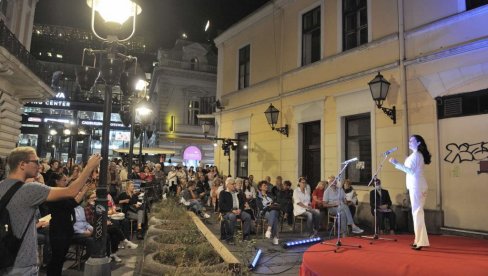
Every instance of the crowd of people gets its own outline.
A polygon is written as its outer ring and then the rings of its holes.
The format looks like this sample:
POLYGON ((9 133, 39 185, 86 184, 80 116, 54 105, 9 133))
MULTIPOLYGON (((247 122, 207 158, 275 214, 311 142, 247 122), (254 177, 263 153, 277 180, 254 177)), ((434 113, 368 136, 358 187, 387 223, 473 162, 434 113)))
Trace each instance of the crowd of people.
MULTIPOLYGON (((279 219, 292 225, 296 216, 305 218, 309 237, 315 237, 326 219, 325 214, 340 215, 340 230, 345 233, 350 227, 352 233, 358 234, 364 232, 354 222, 358 197, 349 180, 340 181, 331 176, 325 181, 318 182, 313 190, 304 176, 299 178, 293 190, 291 181, 276 177, 274 183, 269 176, 256 183, 253 175, 235 178, 220 174, 216 166, 202 167, 171 166, 166 173, 161 164, 147 163, 141 168, 137 164, 128 172, 121 159, 114 159, 109 162, 107 179, 108 191, 107 195, 109 220, 107 224, 107 256, 116 262, 123 261, 115 254, 120 247, 137 248, 137 244, 130 241, 133 234, 131 230, 135 224, 137 238, 142 240, 149 205, 148 194, 159 199, 175 197, 181 204, 205 219, 210 217, 207 211, 212 210, 221 218, 221 239, 233 244, 235 226, 239 218, 242 225, 242 239, 247 240, 256 229, 258 220, 266 220, 265 237, 275 245, 279 243, 279 219), (141 194, 141 187, 146 189, 141 194)), ((94 155, 84 164, 61 164, 59 160, 41 161, 32 147, 18 147, 12 151, 8 158, 9 174, 0 187, 0 198, 7 194, 12 187, 19 186, 18 192, 13 195, 7 207, 15 236, 19 237, 26 233, 14 262, 10 267, 0 269, 1 275, 37 275, 38 269, 35 248, 38 243, 45 244, 47 275, 60 275, 67 252, 74 239, 84 239, 88 256, 93 248, 96 189, 99 183, 100 155, 94 155)), ((417 182, 424 185, 410 197, 415 204, 415 239, 412 247, 417 250, 429 245, 422 213, 426 195, 425 181, 421 176, 423 165, 430 163, 430 155, 421 136, 412 136, 409 147, 414 151, 403 166, 395 159, 389 160, 397 168, 406 172, 408 188, 415 192, 417 182), (419 177, 409 181, 410 173, 419 177)), ((383 230, 385 217, 390 222, 389 228, 392 234, 395 228, 395 215, 391 208, 392 203, 388 191, 381 188, 381 180, 374 179, 375 188, 370 194, 371 213, 377 218, 377 224, 383 230)))
POLYGON ((221 219, 221 239, 233 245, 235 225, 239 220, 242 225, 242 240, 250 240, 250 234, 255 231, 262 218, 266 221, 265 237, 271 240, 273 244, 279 244, 279 224, 281 219, 292 225, 296 216, 303 216, 306 220, 309 237, 315 237, 323 226, 326 219, 327 209, 330 214, 342 213, 344 234, 349 226, 353 234, 364 232, 354 223, 353 218, 358 201, 357 196, 349 180, 345 180, 344 187, 338 188, 337 182, 333 176, 326 181, 319 181, 312 194, 311 187, 305 177, 300 177, 294 190, 291 180, 283 180, 281 176, 277 176, 273 182, 269 175, 256 183, 253 175, 234 178, 230 176, 220 175, 216 167, 204 168, 198 168, 195 172, 192 167, 188 170, 184 167, 171 167, 167 177, 167 182, 169 194, 179 196, 181 203, 203 218, 210 217, 204 210, 213 210, 221 219))

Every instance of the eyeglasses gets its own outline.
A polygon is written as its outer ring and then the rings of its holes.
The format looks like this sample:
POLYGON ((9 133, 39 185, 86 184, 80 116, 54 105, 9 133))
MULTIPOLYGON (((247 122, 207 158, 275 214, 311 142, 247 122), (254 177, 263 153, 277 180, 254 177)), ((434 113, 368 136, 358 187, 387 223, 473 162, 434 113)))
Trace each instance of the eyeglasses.
POLYGON ((38 164, 36 165, 40 165, 41 164, 41 160, 39 159, 35 160, 27 160, 23 162, 27 163, 31 163, 32 162, 38 164))

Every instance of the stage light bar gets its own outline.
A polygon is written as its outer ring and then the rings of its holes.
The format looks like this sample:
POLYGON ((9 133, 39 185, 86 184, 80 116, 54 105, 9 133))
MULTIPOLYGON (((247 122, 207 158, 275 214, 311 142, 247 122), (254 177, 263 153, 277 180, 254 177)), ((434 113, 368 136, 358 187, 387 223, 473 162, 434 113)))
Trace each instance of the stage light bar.
POLYGON ((299 246, 303 245, 316 243, 321 241, 322 239, 321 237, 317 237, 315 238, 311 238, 302 240, 292 241, 287 242, 283 243, 283 247, 286 248, 288 248, 294 246, 299 246))
POLYGON ((256 252, 255 256, 254 257, 249 265, 250 266, 248 266, 251 271, 255 269, 259 260, 259 258, 260 258, 262 254, 262 250, 260 249, 259 248, 256 252))

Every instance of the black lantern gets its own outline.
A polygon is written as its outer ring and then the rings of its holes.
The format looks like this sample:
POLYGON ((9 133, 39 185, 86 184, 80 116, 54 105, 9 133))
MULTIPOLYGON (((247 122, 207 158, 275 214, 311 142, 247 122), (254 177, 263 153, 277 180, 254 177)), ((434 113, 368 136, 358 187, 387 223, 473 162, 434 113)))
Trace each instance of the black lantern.
POLYGON ((284 127, 277 128, 275 127, 277 123, 279 114, 280 111, 277 109, 271 104, 270 105, 266 111, 264 112, 268 123, 271 126, 272 130, 275 130, 288 137, 288 126, 286 123, 284 127))
POLYGON ((209 134, 211 125, 206 121, 204 121, 202 125, 202 130, 205 138, 207 138, 208 134, 209 134))
POLYGON ((371 93, 372 97, 375 102, 378 109, 382 109, 385 114, 392 119, 394 124, 396 124, 396 109, 394 105, 391 109, 382 107, 383 103, 387 96, 389 91, 390 84, 379 72, 374 79, 368 83, 371 93))
POLYGON ((91 90, 98 76, 99 72, 100 71, 96 68, 88 66, 82 66, 76 69, 76 81, 80 86, 81 89, 87 91, 91 90))

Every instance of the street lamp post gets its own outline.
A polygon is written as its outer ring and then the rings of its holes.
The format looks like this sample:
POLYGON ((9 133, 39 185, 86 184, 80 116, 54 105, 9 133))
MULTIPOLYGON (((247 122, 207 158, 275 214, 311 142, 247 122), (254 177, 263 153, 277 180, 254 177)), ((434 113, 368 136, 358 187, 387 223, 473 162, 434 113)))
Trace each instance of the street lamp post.
MULTIPOLYGON (((130 123, 130 140, 129 149, 128 172, 129 179, 132 179, 132 168, 134 144, 134 140, 135 136, 139 136, 143 129, 141 131, 141 124, 136 122, 136 116, 138 116, 140 123, 149 123, 152 110, 146 91, 147 82, 139 76, 125 74, 123 77, 121 88, 124 94, 123 99, 123 105, 119 114, 123 122, 127 127, 130 123), (139 93, 134 93, 134 88, 139 93)), ((140 151, 142 150, 142 137, 141 142, 140 151)), ((139 160, 139 165, 141 164, 139 160)))
POLYGON ((216 142, 221 141, 221 147, 224 152, 224 156, 228 157, 227 162, 228 160, 228 175, 232 175, 230 173, 230 165, 231 161, 230 154, 231 150, 236 150, 239 142, 241 142, 244 140, 228 138, 212 137, 208 137, 209 132, 210 128, 210 124, 204 121, 202 125, 202 131, 206 139, 212 140, 216 142))
POLYGON ((92 11, 91 25, 93 34, 107 44, 107 49, 101 50, 83 49, 82 67, 83 66, 85 53, 94 56, 94 67, 84 67, 77 72, 77 80, 82 89, 90 89, 95 83, 95 77, 98 75, 105 83, 104 91, 105 97, 104 101, 101 154, 102 157, 99 182, 96 191, 97 198, 95 202, 94 248, 92 255, 85 264, 84 275, 111 275, 110 259, 106 256, 107 226, 107 214, 108 208, 107 191, 107 187, 109 144, 109 137, 112 107, 112 87, 120 83, 120 78, 123 71, 125 62, 130 61, 137 60, 133 57, 124 55, 120 50, 122 46, 120 42, 129 40, 135 33, 136 15, 141 12, 140 6, 129 0, 123 0, 117 1, 116 6, 109 5, 115 2, 108 0, 87 0, 87 4, 91 7, 92 11), (133 16, 133 24, 132 33, 124 39, 120 39, 115 35, 109 35, 106 39, 99 36, 95 29, 95 14, 96 10, 106 22, 122 25, 129 17, 133 16), (97 57, 100 56, 99 75, 95 68, 97 57))

